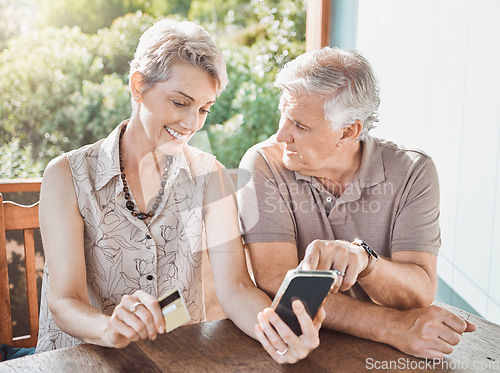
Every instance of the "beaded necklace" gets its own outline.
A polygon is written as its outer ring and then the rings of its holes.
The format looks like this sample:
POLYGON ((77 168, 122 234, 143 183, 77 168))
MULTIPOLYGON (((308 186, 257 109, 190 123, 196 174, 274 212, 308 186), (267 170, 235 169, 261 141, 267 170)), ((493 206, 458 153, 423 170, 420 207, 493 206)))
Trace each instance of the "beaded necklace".
MULTIPOLYGON (((126 203, 126 207, 131 213, 135 217, 139 218, 140 220, 144 220, 149 217, 153 217, 161 202, 163 197, 168 176, 173 159, 173 156, 167 155, 166 163, 162 177, 159 191, 151 210, 148 213, 136 211, 134 202, 131 200, 131 196, 126 179, 126 176, 124 172, 124 165, 121 152, 119 148, 119 157, 121 177, 123 185, 123 191, 125 194, 126 203)), ((126 123, 120 130, 119 142, 120 141, 126 128, 126 123)))

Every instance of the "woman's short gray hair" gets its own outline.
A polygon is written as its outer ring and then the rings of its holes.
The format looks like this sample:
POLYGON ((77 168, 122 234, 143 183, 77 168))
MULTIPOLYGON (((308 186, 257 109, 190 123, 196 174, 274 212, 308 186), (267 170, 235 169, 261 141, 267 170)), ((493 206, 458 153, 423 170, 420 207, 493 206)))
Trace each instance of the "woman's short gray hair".
POLYGON ((340 128, 350 125, 359 119, 363 124, 363 130, 359 138, 364 140, 369 130, 373 128, 378 120, 378 110, 380 102, 379 86, 373 70, 366 58, 356 51, 350 50, 342 50, 335 47, 325 47, 325 48, 308 52, 287 63, 276 77, 275 86, 281 90, 289 92, 292 96, 309 95, 318 95, 326 98, 324 107, 325 117, 331 123, 333 128, 340 128))
POLYGON ((217 79, 217 96, 224 90, 228 83, 226 64, 222 53, 213 41, 209 33, 202 27, 194 23, 186 21, 180 22, 170 19, 166 19, 156 23, 143 33, 140 39, 139 44, 130 65, 129 79, 137 71, 143 75, 143 93, 157 83, 165 81, 169 78, 170 66, 174 63, 178 62, 190 64, 201 69, 217 79))

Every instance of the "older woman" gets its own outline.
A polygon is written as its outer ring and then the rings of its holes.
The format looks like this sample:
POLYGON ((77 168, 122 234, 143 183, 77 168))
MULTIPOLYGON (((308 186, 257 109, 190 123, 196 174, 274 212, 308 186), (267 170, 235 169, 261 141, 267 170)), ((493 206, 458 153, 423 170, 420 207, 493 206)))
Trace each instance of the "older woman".
POLYGON ((175 288, 180 290, 193 322, 204 321, 201 260, 204 243, 208 246, 218 298, 227 316, 247 334, 259 340, 272 358, 281 363, 293 363, 304 357, 319 344, 318 331, 325 314, 322 309, 313 322, 299 301, 293 303, 304 333, 298 338, 270 308, 270 298, 253 285, 246 269, 232 185, 227 173, 215 157, 189 146, 187 142, 203 125, 211 107, 228 82, 223 56, 206 31, 193 23, 164 20, 147 30, 142 37, 131 65, 129 80, 133 106, 131 118, 120 123, 107 138, 54 159, 45 170, 40 203, 40 225, 46 256, 40 315, 40 330, 37 352, 75 345, 84 342, 120 348, 140 339, 154 339, 166 329, 157 297, 175 288))

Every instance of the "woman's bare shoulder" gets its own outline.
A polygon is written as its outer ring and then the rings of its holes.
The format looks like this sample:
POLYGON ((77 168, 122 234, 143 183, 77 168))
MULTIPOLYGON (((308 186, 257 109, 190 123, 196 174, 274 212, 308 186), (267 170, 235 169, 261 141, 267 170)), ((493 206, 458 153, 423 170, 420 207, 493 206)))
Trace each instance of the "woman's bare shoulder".
POLYGON ((63 154, 51 160, 45 169, 43 174, 42 185, 42 195, 44 190, 47 191, 47 187, 52 191, 61 191, 67 188, 73 188, 73 183, 72 176, 68 160, 65 154, 63 154))

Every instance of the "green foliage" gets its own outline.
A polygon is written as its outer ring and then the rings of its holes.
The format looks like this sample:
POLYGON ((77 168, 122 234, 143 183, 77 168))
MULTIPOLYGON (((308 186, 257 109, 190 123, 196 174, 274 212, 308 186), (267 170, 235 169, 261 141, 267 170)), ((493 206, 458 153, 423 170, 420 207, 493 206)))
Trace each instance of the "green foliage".
POLYGON ((37 160, 32 158, 31 154, 32 152, 31 145, 29 145, 25 148, 20 147, 20 139, 13 139, 11 143, 2 145, 0 155, 0 179, 26 178, 39 177, 43 170, 45 165, 37 160))
POLYGON ((123 84, 122 78, 116 75, 105 75, 101 83, 95 83, 90 81, 84 80, 80 91, 75 91, 69 98, 69 104, 63 108, 61 112, 64 122, 73 126, 66 125, 65 134, 68 137, 72 134, 70 142, 72 148, 76 148, 84 144, 92 143, 99 139, 106 137, 122 120, 128 117, 131 111, 130 98, 130 94, 127 86, 123 84))
POLYGON ((45 164, 52 158, 64 152, 95 141, 105 136, 119 123, 130 116, 130 98, 127 85, 128 63, 132 57, 139 37, 153 22, 152 17, 135 14, 126 16, 114 22, 110 29, 106 29, 95 35, 86 35, 77 28, 46 28, 36 33, 11 40, 10 47, 0 55, 0 90, 5 98, 0 101, 0 139, 2 143, 8 143, 18 138, 20 147, 30 146, 33 158, 45 164), (109 73, 116 69, 119 74, 109 73))
POLYGON ((199 21, 212 34, 225 55, 230 82, 213 107, 207 121, 204 136, 208 146, 226 167, 236 167, 243 153, 254 144, 265 139, 276 131, 279 119, 278 106, 278 90, 272 87, 276 72, 287 62, 304 51, 305 29, 305 7, 303 1, 283 0, 213 0, 209 1, 189 0, 166 1, 160 0, 111 0, 76 1, 46 0, 39 5, 41 9, 65 9, 69 18, 45 19, 46 23, 77 24, 81 27, 43 28, 10 39, 7 48, 0 55, 0 141, 2 148, 0 159, 3 177, 39 176, 43 167, 53 157, 104 137, 120 122, 130 116, 130 95, 128 89, 129 63, 133 56, 141 34, 160 16, 174 11, 179 13, 172 18, 182 19, 189 15, 190 20, 199 21), (140 11, 114 19, 113 11, 122 14, 140 9, 140 11), (15 152, 20 152, 15 161, 10 160, 15 152), (117 8, 112 10, 108 6, 118 3, 117 8), (27 164, 22 167, 13 164, 27 164))
POLYGON ((247 149, 256 143, 264 140, 276 131, 279 119, 278 107, 279 91, 273 86, 274 76, 266 75, 262 77, 258 76, 260 62, 255 50, 249 47, 239 47, 233 50, 225 49, 224 51, 230 83, 228 87, 221 95, 212 109, 207 121, 208 135, 213 152, 226 167, 232 168, 237 167, 241 158, 247 149))
POLYGON ((65 124, 59 110, 69 103, 69 97, 72 93, 81 89, 83 80, 99 80, 99 60, 94 57, 88 37, 80 32, 77 28, 60 30, 49 27, 39 32, 12 40, 9 48, 0 55, 0 90, 4 98, 0 101, 0 136, 2 143, 8 143, 14 138, 18 138, 22 147, 32 144, 36 159, 38 152, 49 158, 57 154, 58 150, 51 148, 51 140, 57 140, 57 147, 64 148, 66 139, 60 128, 64 128, 65 124), (44 136, 50 132, 51 136, 44 136))
POLYGON ((101 74, 115 74, 122 75, 126 84, 128 81, 129 63, 132 60, 139 41, 140 36, 155 22, 154 18, 148 15, 143 15, 139 12, 134 14, 128 14, 122 17, 115 19, 109 28, 104 28, 100 30, 92 37, 97 46, 96 55, 102 58, 103 65, 101 70, 101 74))
POLYGON ((222 38, 220 45, 223 50, 227 64, 230 84, 217 101, 207 121, 207 130, 213 152, 226 167, 237 167, 245 151, 256 143, 264 140, 277 131, 279 120, 278 104, 279 100, 279 92, 273 85, 275 75, 283 65, 305 51, 305 7, 303 1, 280 0, 252 0, 251 5, 252 14, 248 17, 260 20, 243 27, 237 27, 233 24, 228 25, 228 29, 236 32, 227 33, 228 37, 222 38))
POLYGON ((108 26, 116 18, 130 11, 134 11, 131 6, 131 1, 113 0, 42 0, 39 5, 39 21, 42 26, 64 27, 65 26, 78 26, 84 33, 95 33, 98 29, 108 26))
POLYGON ((0 0, 0 51, 7 47, 7 40, 20 34, 22 30, 28 27, 33 20, 35 12, 35 5, 30 4, 31 0, 20 1, 16 0, 0 0))
POLYGON ((84 0, 42 0, 38 5, 39 10, 38 19, 38 23, 42 26, 64 27, 65 26, 78 26, 84 33, 93 34, 103 28, 110 27, 114 20, 128 13, 134 13, 138 12, 151 15, 154 17, 162 17, 175 14, 186 18, 191 4, 191 0, 84 0))

